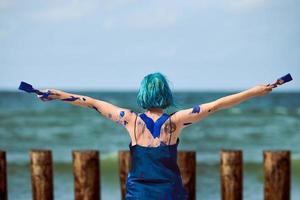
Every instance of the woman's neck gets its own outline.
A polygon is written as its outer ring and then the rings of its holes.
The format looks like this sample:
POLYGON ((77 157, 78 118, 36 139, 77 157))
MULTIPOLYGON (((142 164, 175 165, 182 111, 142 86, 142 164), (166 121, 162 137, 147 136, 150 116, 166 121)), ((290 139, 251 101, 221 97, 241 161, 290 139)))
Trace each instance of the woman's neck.
POLYGON ((146 110, 146 114, 151 114, 160 115, 165 112, 164 111, 164 110, 160 108, 150 108, 146 110))

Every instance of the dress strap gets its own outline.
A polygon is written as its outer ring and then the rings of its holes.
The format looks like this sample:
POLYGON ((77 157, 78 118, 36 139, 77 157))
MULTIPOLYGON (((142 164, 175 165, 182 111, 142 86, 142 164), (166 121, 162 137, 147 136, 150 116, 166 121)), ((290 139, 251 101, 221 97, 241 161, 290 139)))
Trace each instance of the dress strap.
POLYGON ((169 132, 170 136, 169 141, 169 145, 170 145, 172 134, 172 127, 171 116, 177 112, 176 110, 175 112, 171 113, 169 117, 169 132))
POLYGON ((137 113, 134 124, 134 131, 135 141, 137 145, 136 131, 136 123, 138 115, 137 113))
POLYGON ((171 124, 172 126, 171 120, 171 116, 169 119, 169 132, 170 136, 169 141, 169 145, 170 145, 172 133, 172 129, 171 124))

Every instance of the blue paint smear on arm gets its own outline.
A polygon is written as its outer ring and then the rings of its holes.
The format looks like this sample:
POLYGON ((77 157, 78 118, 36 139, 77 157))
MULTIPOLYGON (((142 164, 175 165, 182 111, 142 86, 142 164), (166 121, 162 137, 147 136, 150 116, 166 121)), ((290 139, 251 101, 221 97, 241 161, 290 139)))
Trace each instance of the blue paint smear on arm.
POLYGON ((195 105, 193 108, 192 113, 199 113, 200 111, 200 106, 199 105, 195 105))
POLYGON ((96 108, 98 107, 92 106, 93 110, 94 109, 101 114, 101 112, 96 108))
POLYGON ((123 111, 122 112, 121 110, 120 115, 122 118, 125 114, 125 112, 123 111))
POLYGON ((71 97, 63 99, 61 100, 66 101, 74 101, 80 98, 72 96, 71 97))

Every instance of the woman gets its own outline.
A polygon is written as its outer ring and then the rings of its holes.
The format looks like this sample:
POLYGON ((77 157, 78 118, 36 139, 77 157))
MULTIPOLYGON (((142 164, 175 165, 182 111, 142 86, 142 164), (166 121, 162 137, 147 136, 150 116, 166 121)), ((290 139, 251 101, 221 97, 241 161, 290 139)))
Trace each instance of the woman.
POLYGON ((179 141, 179 137, 182 129, 205 118, 219 110, 231 107, 256 96, 263 96, 271 91, 277 84, 260 85, 232 95, 226 96, 211 102, 193 106, 192 108, 179 110, 171 114, 166 114, 163 110, 171 106, 176 106, 172 94, 165 76, 160 73, 155 73, 145 76, 141 83, 137 97, 137 102, 139 106, 145 109, 145 113, 136 113, 131 110, 125 108, 121 108, 107 102, 89 97, 80 95, 67 93, 59 90, 52 89, 42 90, 51 94, 47 97, 39 95, 38 96, 42 101, 58 99, 75 105, 88 107, 96 110, 103 116, 120 124, 126 128, 131 139, 129 146, 132 158, 132 167, 128 175, 126 183, 126 200, 138 199, 149 200, 157 199, 155 200, 182 200, 187 199, 188 194, 182 183, 182 179, 177 164, 177 148, 179 141))

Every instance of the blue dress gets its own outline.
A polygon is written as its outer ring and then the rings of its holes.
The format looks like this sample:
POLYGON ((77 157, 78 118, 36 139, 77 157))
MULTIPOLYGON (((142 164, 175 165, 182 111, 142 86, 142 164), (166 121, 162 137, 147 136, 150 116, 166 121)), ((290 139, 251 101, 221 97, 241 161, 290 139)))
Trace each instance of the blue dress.
MULTIPOLYGON (((147 147, 136 144, 133 147, 131 142, 129 143, 129 147, 131 155, 131 168, 128 174, 126 182, 126 192, 125 199, 128 200, 186 200, 188 196, 188 191, 184 188, 179 168, 177 164, 177 148, 179 141, 178 137, 176 143, 171 145, 166 145, 155 147, 147 147)), ((161 126, 173 113, 170 115, 164 113, 154 124, 152 119, 148 117, 143 113, 140 116, 150 131, 152 135, 159 135, 161 126)))

